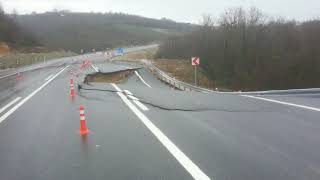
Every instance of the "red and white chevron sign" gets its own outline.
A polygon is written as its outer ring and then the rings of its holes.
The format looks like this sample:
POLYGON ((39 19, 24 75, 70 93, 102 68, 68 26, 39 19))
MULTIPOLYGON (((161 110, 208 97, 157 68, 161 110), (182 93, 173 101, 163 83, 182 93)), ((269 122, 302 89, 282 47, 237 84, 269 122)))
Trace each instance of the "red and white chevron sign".
POLYGON ((200 57, 193 57, 191 58, 192 62, 192 65, 199 65, 200 63, 200 57))

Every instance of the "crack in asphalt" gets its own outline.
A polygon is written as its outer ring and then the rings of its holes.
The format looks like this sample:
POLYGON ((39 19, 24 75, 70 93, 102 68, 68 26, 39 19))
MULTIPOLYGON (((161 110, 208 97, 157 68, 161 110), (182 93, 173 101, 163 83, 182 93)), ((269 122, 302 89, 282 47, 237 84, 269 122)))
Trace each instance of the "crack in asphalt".
MULTIPOLYGON (((273 112, 275 111, 256 110, 245 110, 241 109, 236 110, 228 108, 188 108, 172 108, 163 106, 147 101, 142 98, 135 95, 134 96, 139 99, 137 100, 143 103, 151 106, 157 108, 168 111, 176 111, 195 112, 213 111, 232 112, 273 112)), ((84 98, 97 100, 104 101, 104 99, 100 98, 94 98, 86 96, 85 96, 82 94, 81 93, 82 90, 91 91, 107 92, 116 93, 120 92, 126 95, 127 94, 123 91, 112 90, 108 89, 90 88, 86 88, 79 84, 78 84, 77 88, 80 96, 84 97, 84 98)), ((127 96, 126 97, 131 100, 136 100, 127 96)))

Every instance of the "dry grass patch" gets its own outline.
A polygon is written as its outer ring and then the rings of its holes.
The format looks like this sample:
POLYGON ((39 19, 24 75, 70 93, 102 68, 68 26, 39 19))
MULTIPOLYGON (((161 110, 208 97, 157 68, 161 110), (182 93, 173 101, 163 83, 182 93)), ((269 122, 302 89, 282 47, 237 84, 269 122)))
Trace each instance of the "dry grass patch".
MULTIPOLYGON (((153 63, 159 68, 163 71, 167 73, 171 76, 179 80, 187 83, 194 84, 194 66, 191 65, 191 61, 189 60, 175 59, 156 59, 154 58, 156 53, 157 53, 158 48, 151 48, 153 49, 149 49, 130 53, 114 58, 116 60, 137 61, 139 61, 142 59, 152 60, 153 63)), ((207 77, 201 70, 199 66, 198 71, 198 84, 199 86, 211 89, 215 88, 214 87, 214 82, 207 78, 207 77)))
POLYGON ((120 60, 135 61, 143 59, 153 59, 158 49, 159 48, 150 48, 152 49, 148 49, 139 51, 126 54, 122 56, 115 57, 114 59, 116 60, 120 60))
MULTIPOLYGON (((194 66, 192 66, 190 61, 188 60, 167 59, 156 59, 158 60, 153 60, 154 63, 157 67, 165 72, 167 72, 170 76, 174 77, 179 80, 187 83, 194 84, 194 66)), ((198 66, 198 84, 199 86, 211 89, 215 88, 214 87, 214 82, 209 79, 206 76, 198 66)))
POLYGON ((1 57, 10 53, 10 49, 8 45, 6 43, 2 42, 0 42, 0 57, 1 57))
POLYGON ((13 68, 33 64, 50 60, 58 58, 72 56, 76 55, 75 53, 71 52, 59 51, 55 51, 57 52, 39 53, 14 53, 8 54, 2 57, 0 57, 0 69, 13 68))

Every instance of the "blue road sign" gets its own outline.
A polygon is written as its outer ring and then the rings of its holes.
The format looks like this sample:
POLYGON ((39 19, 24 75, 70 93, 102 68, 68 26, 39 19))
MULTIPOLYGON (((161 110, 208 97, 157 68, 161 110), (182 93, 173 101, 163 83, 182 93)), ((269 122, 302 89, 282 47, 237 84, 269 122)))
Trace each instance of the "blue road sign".
POLYGON ((123 54, 124 53, 124 49, 122 48, 117 48, 116 52, 117 50, 117 54, 123 54))

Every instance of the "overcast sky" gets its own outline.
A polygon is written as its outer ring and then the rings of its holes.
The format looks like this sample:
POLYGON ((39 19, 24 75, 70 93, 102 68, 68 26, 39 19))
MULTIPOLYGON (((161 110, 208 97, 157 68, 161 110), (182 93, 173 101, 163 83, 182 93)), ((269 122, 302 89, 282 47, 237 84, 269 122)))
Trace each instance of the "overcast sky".
POLYGON ((184 22, 199 23, 203 14, 210 14, 216 17, 218 16, 226 9, 240 6, 246 8, 254 6, 256 7, 269 16, 277 16, 285 17, 289 19, 306 20, 320 17, 320 0, 0 0, 3 7, 6 12, 11 13, 13 9, 17 10, 19 14, 31 13, 32 11, 41 12, 49 11, 55 9, 62 10, 68 10, 80 12, 120 12, 139 15, 154 18, 159 18, 166 17, 178 21, 184 22))

